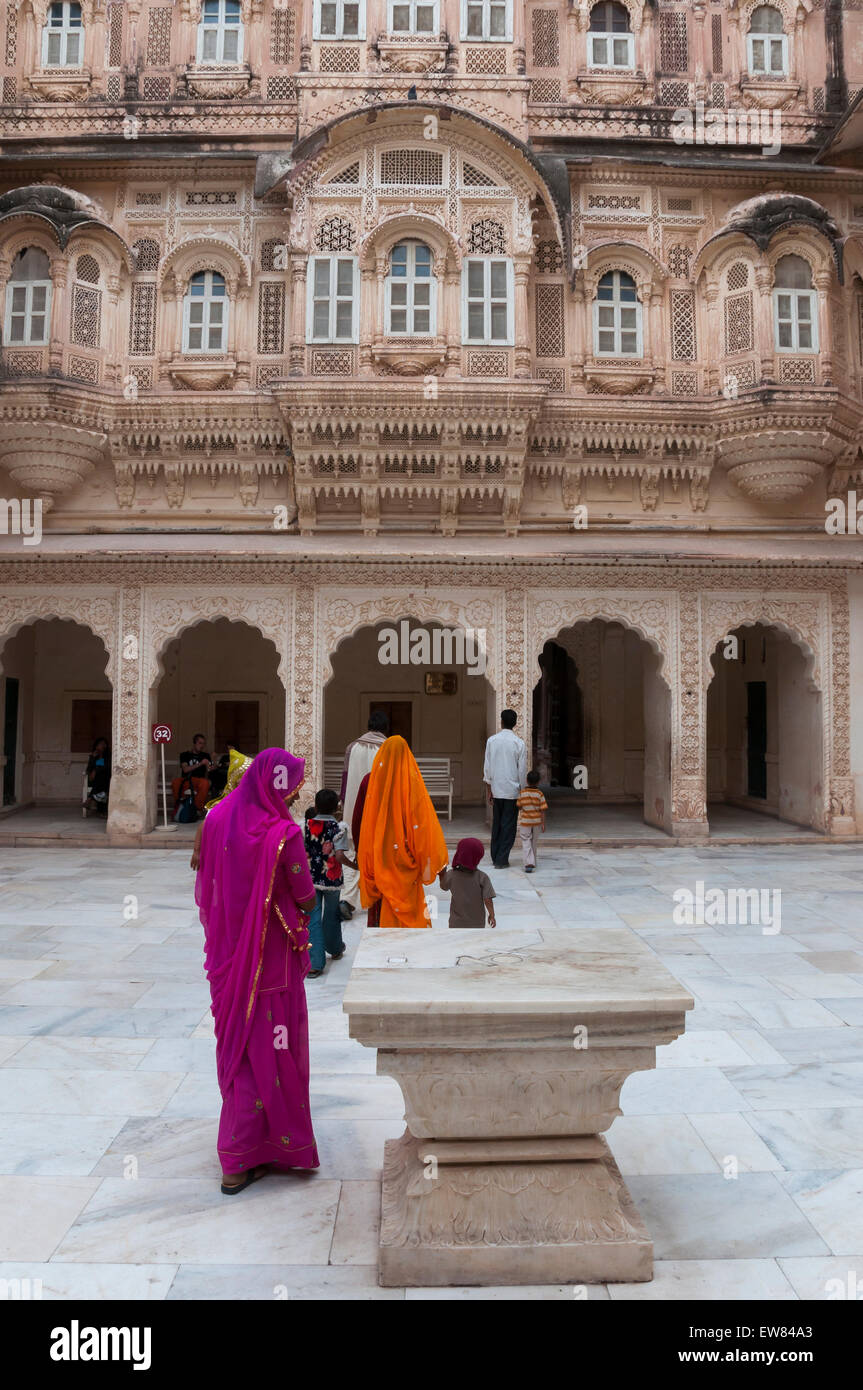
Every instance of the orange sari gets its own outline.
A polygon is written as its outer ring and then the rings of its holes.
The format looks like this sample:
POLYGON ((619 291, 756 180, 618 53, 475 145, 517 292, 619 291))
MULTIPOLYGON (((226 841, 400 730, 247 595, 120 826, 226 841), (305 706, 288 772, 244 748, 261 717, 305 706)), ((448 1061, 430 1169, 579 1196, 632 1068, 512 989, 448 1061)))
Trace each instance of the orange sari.
POLYGON ((424 928, 429 926, 423 885, 432 883, 449 859, 443 833, 416 762, 405 740, 393 735, 384 742, 376 757, 370 774, 362 820, 362 832, 358 856, 362 906, 368 908, 381 902, 380 927, 424 928))

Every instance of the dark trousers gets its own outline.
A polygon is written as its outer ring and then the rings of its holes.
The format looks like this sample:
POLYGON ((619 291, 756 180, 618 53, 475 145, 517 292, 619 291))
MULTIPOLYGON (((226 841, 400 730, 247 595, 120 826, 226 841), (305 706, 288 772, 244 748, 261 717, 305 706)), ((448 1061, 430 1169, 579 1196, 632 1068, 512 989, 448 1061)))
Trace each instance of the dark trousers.
POLYGON ((316 905, 312 911, 309 923, 310 949, 310 968, 314 970, 323 970, 326 963, 326 953, 337 956, 344 948, 341 927, 341 917, 339 909, 340 894, 338 890, 322 890, 316 887, 316 905))
POLYGON ((495 797, 493 801, 493 812, 490 850, 492 862, 497 867, 508 865, 510 852, 515 840, 518 816, 518 804, 516 800, 503 799, 495 797))

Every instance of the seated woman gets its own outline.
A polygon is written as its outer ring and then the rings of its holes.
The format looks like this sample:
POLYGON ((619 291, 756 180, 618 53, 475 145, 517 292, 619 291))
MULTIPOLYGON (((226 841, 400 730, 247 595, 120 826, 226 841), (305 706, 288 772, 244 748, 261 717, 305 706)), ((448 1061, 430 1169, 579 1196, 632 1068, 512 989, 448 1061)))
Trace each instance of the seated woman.
POLYGON ((446 865, 448 857, 443 833, 415 759, 403 737, 393 735, 382 744, 369 775, 361 817, 357 862, 360 870, 361 902, 370 912, 369 926, 374 924, 374 913, 378 911, 380 928, 397 927, 420 928, 429 926, 424 889, 446 865))
POLYGON ((111 776, 111 757, 108 741, 103 737, 94 742, 88 762, 86 774, 87 780, 87 798, 85 802, 85 811, 107 816, 108 812, 108 799, 111 776))

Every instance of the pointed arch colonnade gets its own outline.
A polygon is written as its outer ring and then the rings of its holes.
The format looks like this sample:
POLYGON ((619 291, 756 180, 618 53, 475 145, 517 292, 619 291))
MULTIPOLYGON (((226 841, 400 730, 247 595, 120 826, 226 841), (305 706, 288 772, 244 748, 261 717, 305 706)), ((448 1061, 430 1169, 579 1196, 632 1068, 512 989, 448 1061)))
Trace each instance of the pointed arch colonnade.
MULTIPOLYGON (((323 774, 325 689, 333 674, 333 655, 341 643, 363 629, 400 621, 485 631, 487 685, 496 708, 513 707, 530 748, 533 696, 544 646, 578 625, 600 620, 635 634, 653 655, 648 665, 656 696, 650 706, 664 711, 667 758, 645 759, 645 817, 681 839, 706 836, 708 785, 708 690, 716 675, 715 652, 727 635, 755 628, 776 632, 802 652, 808 693, 816 788, 809 824, 838 836, 856 833, 851 755, 848 578, 840 571, 727 567, 710 568, 565 562, 457 564, 386 562, 164 562, 154 583, 152 567, 82 560, 41 561, 38 578, 25 579, 26 562, 3 565, 10 582, 0 583, 0 650, 20 629, 44 619, 72 620, 98 636, 107 653, 106 675, 113 693, 113 776, 108 831, 111 841, 132 843, 156 821, 156 762, 149 731, 156 718, 166 650, 191 627, 224 619, 253 628, 276 654, 283 696, 286 745, 307 758, 308 785, 320 785, 323 774)), ((345 729, 345 744, 359 731, 345 729)))

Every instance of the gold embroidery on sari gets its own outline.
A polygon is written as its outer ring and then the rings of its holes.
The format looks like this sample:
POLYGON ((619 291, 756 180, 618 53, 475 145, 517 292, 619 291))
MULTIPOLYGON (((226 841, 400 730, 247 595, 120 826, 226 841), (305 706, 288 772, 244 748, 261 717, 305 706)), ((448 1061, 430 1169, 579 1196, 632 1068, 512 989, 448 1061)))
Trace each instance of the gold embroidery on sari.
POLYGON ((280 841, 274 861, 264 906, 264 921, 257 967, 250 995, 245 1022, 249 1021, 257 992, 257 988, 263 965, 264 948, 267 932, 271 899, 275 877, 280 857, 288 837, 287 833, 280 841))

